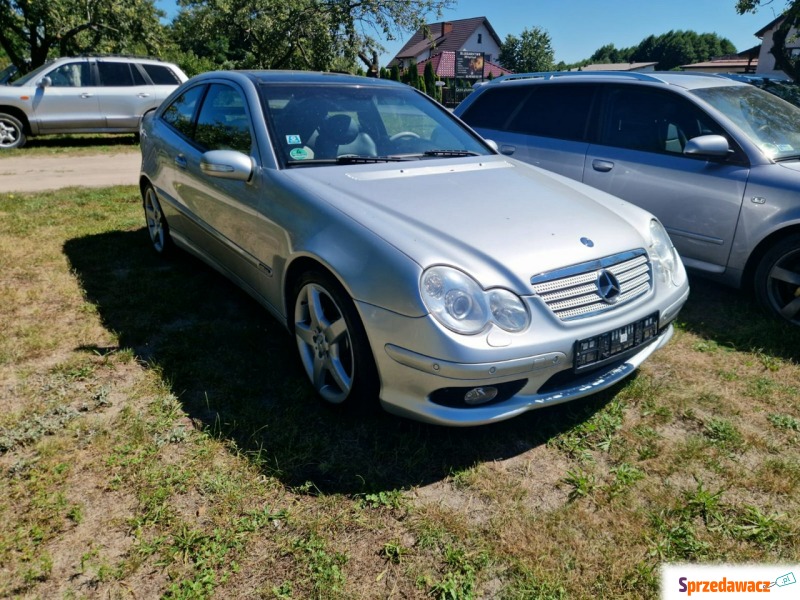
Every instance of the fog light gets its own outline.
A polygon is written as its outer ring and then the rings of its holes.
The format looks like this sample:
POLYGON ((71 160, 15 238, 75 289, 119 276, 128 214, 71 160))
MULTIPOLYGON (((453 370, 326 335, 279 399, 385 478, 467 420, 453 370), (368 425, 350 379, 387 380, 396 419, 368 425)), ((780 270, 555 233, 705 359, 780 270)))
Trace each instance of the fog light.
POLYGON ((498 394, 497 388, 493 387, 478 387, 470 390, 465 394, 464 399, 465 403, 471 405, 479 405, 493 400, 498 394))

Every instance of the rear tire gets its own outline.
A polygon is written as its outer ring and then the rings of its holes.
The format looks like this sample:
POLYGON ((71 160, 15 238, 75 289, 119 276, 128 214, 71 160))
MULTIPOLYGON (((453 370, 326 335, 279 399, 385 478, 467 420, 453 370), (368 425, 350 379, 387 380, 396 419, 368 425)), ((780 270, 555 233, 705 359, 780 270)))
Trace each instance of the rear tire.
POLYGON ((12 115, 5 113, 0 113, 0 149, 7 149, 20 148, 24 146, 27 140, 22 122, 12 115))
POLYGON ((294 286, 293 295, 293 328, 301 362, 312 385, 320 397, 327 403, 349 409, 370 410, 377 406, 379 386, 376 366, 363 325, 352 301, 340 284, 329 274, 320 270, 312 270, 303 274, 294 286))
POLYGON ((144 213, 147 227, 153 249, 160 255, 167 255, 170 251, 172 247, 172 242, 169 233, 169 228, 155 191, 152 185, 147 184, 142 193, 144 213))
POLYGON ((757 299, 762 306, 775 315, 795 325, 800 326, 800 234, 793 234, 780 240, 771 247, 759 262, 755 275, 755 290, 757 299))

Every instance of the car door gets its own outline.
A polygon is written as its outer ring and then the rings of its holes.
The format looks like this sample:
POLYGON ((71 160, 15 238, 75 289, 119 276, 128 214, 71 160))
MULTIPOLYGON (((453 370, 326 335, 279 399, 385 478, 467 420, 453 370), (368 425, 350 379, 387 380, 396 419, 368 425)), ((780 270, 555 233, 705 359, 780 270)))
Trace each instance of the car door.
POLYGON ((39 133, 59 133, 97 129, 105 126, 105 121, 99 110, 97 89, 92 77, 89 62, 83 59, 76 60, 60 64, 44 74, 43 79, 48 77, 49 85, 39 85, 34 93, 33 102, 34 119, 38 122, 39 133))
POLYGON ((257 158, 257 150, 253 142, 251 110, 240 89, 226 83, 211 83, 198 112, 193 135, 193 148, 185 153, 185 179, 180 194, 186 209, 198 219, 207 239, 205 245, 218 265, 272 305, 280 295, 276 293, 278 282, 273 276, 273 259, 284 237, 280 228, 268 218, 272 199, 261 178, 256 172, 250 182, 245 182, 211 176, 200 168, 202 155, 209 150, 233 150, 257 158))
POLYGON ((580 181, 583 176, 584 159, 588 148, 587 135, 590 114, 593 108, 599 87, 594 84, 570 83, 546 82, 521 82, 505 87, 500 86, 483 92, 461 116, 484 137, 495 141, 503 154, 580 181))
POLYGON ((564 84, 548 82, 544 84, 535 84, 528 86, 528 94, 513 112, 506 128, 520 136, 517 140, 508 140, 516 149, 512 156, 531 164, 577 180, 582 178, 585 157, 588 149, 587 134, 588 125, 598 87, 593 84, 564 84))
POLYGON ((196 153, 195 144, 193 140, 196 115, 208 86, 201 84, 187 88, 165 108, 157 123, 157 127, 167 130, 154 137, 163 140, 157 150, 158 174, 154 179, 172 234, 186 239, 190 245, 199 245, 203 231, 199 224, 199 217, 189 211, 183 199, 183 191, 187 184, 187 174, 188 156, 192 156, 196 153))
POLYGON ((721 273, 726 267, 737 225, 749 172, 748 162, 739 149, 727 159, 708 159, 683 155, 683 149, 687 140, 705 134, 719 134, 731 139, 721 127, 696 105, 676 93, 642 86, 620 86, 607 87, 602 119, 597 134, 597 142, 589 146, 584 165, 584 182, 647 209, 658 217, 666 227, 677 249, 688 266, 714 273, 721 273))
POLYGON ((142 114, 157 106, 155 86, 148 82, 134 63, 127 61, 119 61, 98 59, 96 63, 99 81, 98 96, 100 111, 104 115, 107 129, 114 131, 137 131, 142 114))

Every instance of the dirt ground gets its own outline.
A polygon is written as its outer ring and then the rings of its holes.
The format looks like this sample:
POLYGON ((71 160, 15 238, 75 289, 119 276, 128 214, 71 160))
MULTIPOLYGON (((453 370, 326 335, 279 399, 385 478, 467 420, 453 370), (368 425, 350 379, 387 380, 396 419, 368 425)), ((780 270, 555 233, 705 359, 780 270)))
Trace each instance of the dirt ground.
POLYGON ((32 192, 56 189, 73 186, 94 187, 103 187, 115 185, 136 185, 141 162, 140 153, 121 153, 83 156, 25 157, 0 158, 0 192, 32 192))

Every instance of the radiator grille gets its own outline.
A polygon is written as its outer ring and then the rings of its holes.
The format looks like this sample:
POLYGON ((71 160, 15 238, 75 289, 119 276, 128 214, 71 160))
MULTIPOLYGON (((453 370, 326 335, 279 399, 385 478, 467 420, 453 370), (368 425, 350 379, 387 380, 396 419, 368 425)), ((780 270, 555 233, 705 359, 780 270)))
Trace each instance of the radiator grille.
POLYGON ((632 251, 534 276, 531 281, 534 290, 560 319, 566 321, 612 310, 648 293, 652 287, 652 269, 646 253, 643 249, 632 251))

